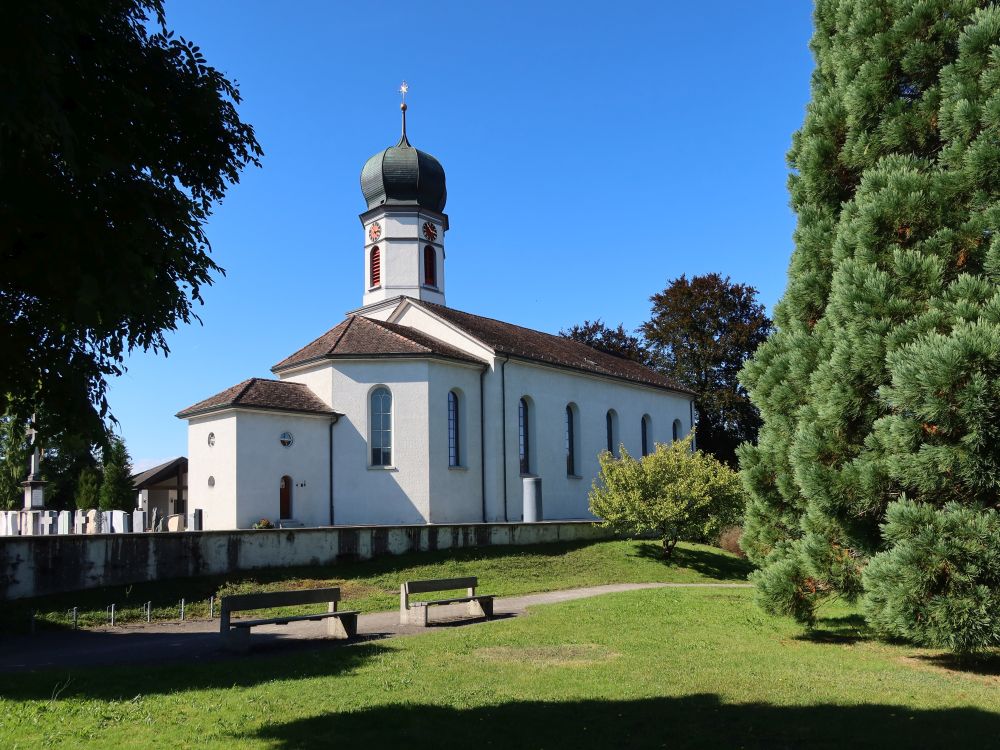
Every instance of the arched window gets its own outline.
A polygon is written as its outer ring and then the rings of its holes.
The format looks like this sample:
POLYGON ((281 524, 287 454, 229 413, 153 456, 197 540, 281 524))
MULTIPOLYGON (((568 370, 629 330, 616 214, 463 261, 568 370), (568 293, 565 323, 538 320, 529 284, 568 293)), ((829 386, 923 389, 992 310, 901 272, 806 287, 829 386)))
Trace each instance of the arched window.
POLYGON ((606 432, 607 448, 608 452, 614 454, 616 450, 618 441, 617 436, 617 413, 612 409, 607 412, 606 417, 606 432))
POLYGON ((378 246, 372 248, 370 255, 370 287, 379 287, 381 282, 380 255, 380 250, 378 246))
POLYGON ((448 440, 449 462, 449 467, 456 467, 460 466, 459 423, 459 398, 455 391, 448 392, 448 440))
POLYGON ((370 399, 370 431, 371 465, 376 466, 392 466, 392 397, 390 391, 384 387, 379 387, 372 392, 370 399))
POLYGON ((576 476, 576 459, 575 436, 576 430, 574 408, 569 403, 566 407, 566 427, 565 432, 566 454, 566 470, 568 476, 576 476))
POLYGON ((424 247, 424 284, 428 286, 437 287, 437 274, 436 251, 432 246, 429 245, 424 247))
POLYGON ((672 427, 672 438, 674 442, 675 442, 681 439, 681 434, 683 429, 681 421, 678 419, 674 419, 672 427))
POLYGON ((642 457, 650 454, 650 442, 649 438, 650 428, 650 418, 648 415, 644 415, 641 420, 641 447, 642 457))
POLYGON ((530 474, 530 467, 529 455, 530 449, 529 420, 529 407, 527 401, 523 398, 519 399, 518 414, 518 419, 519 461, 521 474, 530 474))

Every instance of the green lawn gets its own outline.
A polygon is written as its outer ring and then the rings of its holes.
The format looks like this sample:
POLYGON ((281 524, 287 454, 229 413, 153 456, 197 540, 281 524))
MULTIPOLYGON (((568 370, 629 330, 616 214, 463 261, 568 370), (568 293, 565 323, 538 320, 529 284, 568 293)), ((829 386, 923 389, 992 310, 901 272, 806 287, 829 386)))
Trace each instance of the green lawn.
POLYGON ((828 610, 818 629, 808 637, 792 623, 767 617, 754 608, 751 591, 736 589, 662 589, 623 593, 535 608, 525 617, 459 628, 440 628, 422 636, 348 645, 319 644, 316 648, 179 666, 141 669, 120 668, 0 677, 0 747, 209 747, 298 748, 302 747, 567 748, 665 747, 732 748, 989 747, 1000 739, 1000 683, 990 663, 952 669, 932 652, 868 641, 858 617, 846 608, 828 610))
POLYGON ((108 605, 115 603, 118 624, 143 620, 142 605, 152 600, 152 619, 175 620, 179 617, 178 602, 184 597, 186 618, 209 617, 208 597, 215 595, 300 587, 341 586, 345 607, 367 611, 390 610, 398 607, 399 585, 404 580, 478 575, 482 593, 503 596, 609 583, 628 582, 657 582, 744 581, 751 568, 748 563, 712 547, 690 544, 678 546, 669 565, 658 558, 657 544, 640 541, 603 541, 521 546, 475 548, 387 557, 371 561, 310 568, 270 569, 221 577, 191 578, 107 588, 20 601, 4 605, 0 614, 0 631, 23 632, 29 627, 31 609, 35 611, 39 628, 64 626, 71 622, 70 610, 76 606, 82 626, 104 625, 108 605))

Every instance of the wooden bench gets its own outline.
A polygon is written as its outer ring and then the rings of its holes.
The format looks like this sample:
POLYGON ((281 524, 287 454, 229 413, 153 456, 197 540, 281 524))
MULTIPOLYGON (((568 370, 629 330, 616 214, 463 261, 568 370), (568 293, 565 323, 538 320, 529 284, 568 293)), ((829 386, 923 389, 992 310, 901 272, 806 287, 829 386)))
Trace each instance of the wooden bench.
POLYGON ((401 584, 400 599, 400 624, 410 624, 426 627, 428 623, 428 611, 431 606, 461 603, 468 603, 468 615, 489 618, 493 616, 493 595, 476 595, 475 590, 478 584, 476 577, 408 581, 401 584), (410 602, 410 596, 414 594, 451 590, 466 589, 466 596, 429 601, 410 602))
POLYGON ((341 598, 339 587, 245 594, 226 596, 221 599, 220 632, 226 648, 237 651, 247 651, 250 644, 250 629, 256 626, 275 624, 282 625, 297 621, 313 621, 326 620, 328 637, 346 639, 356 636, 358 611, 338 611, 337 605, 341 598), (328 611, 323 613, 245 620, 231 620, 232 612, 284 607, 319 603, 328 603, 328 611))

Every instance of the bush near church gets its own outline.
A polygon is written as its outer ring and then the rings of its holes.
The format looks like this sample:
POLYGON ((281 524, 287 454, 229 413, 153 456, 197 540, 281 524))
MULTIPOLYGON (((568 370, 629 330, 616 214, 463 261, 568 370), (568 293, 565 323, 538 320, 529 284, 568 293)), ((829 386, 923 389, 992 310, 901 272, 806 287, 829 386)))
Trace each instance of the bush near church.
POLYGON ((622 446, 619 459, 607 451, 600 455, 600 472, 590 492, 590 510, 603 521, 603 525, 625 533, 638 534, 654 533, 662 540, 664 557, 669 559, 679 539, 694 540, 716 539, 722 530, 739 522, 744 508, 744 491, 737 473, 711 455, 692 449, 692 436, 668 445, 658 443, 654 452, 640 459, 632 458, 622 446))

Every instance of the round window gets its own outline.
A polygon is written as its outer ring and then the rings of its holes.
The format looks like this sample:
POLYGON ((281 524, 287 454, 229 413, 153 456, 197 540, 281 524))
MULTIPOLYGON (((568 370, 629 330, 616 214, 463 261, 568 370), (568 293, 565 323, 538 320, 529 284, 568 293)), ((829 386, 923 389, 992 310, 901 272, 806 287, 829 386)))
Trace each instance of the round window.
POLYGON ((210 432, 207 438, 207 442, 210 447, 215 445, 216 438, 214 432, 210 432))
POLYGON ((209 476, 208 479, 208 486, 210 487, 214 487, 215 485, 215 480, 214 476, 209 476))
POLYGON ((281 434, 279 438, 280 443, 284 447, 290 447, 293 443, 293 437, 291 433, 286 431, 281 434))

